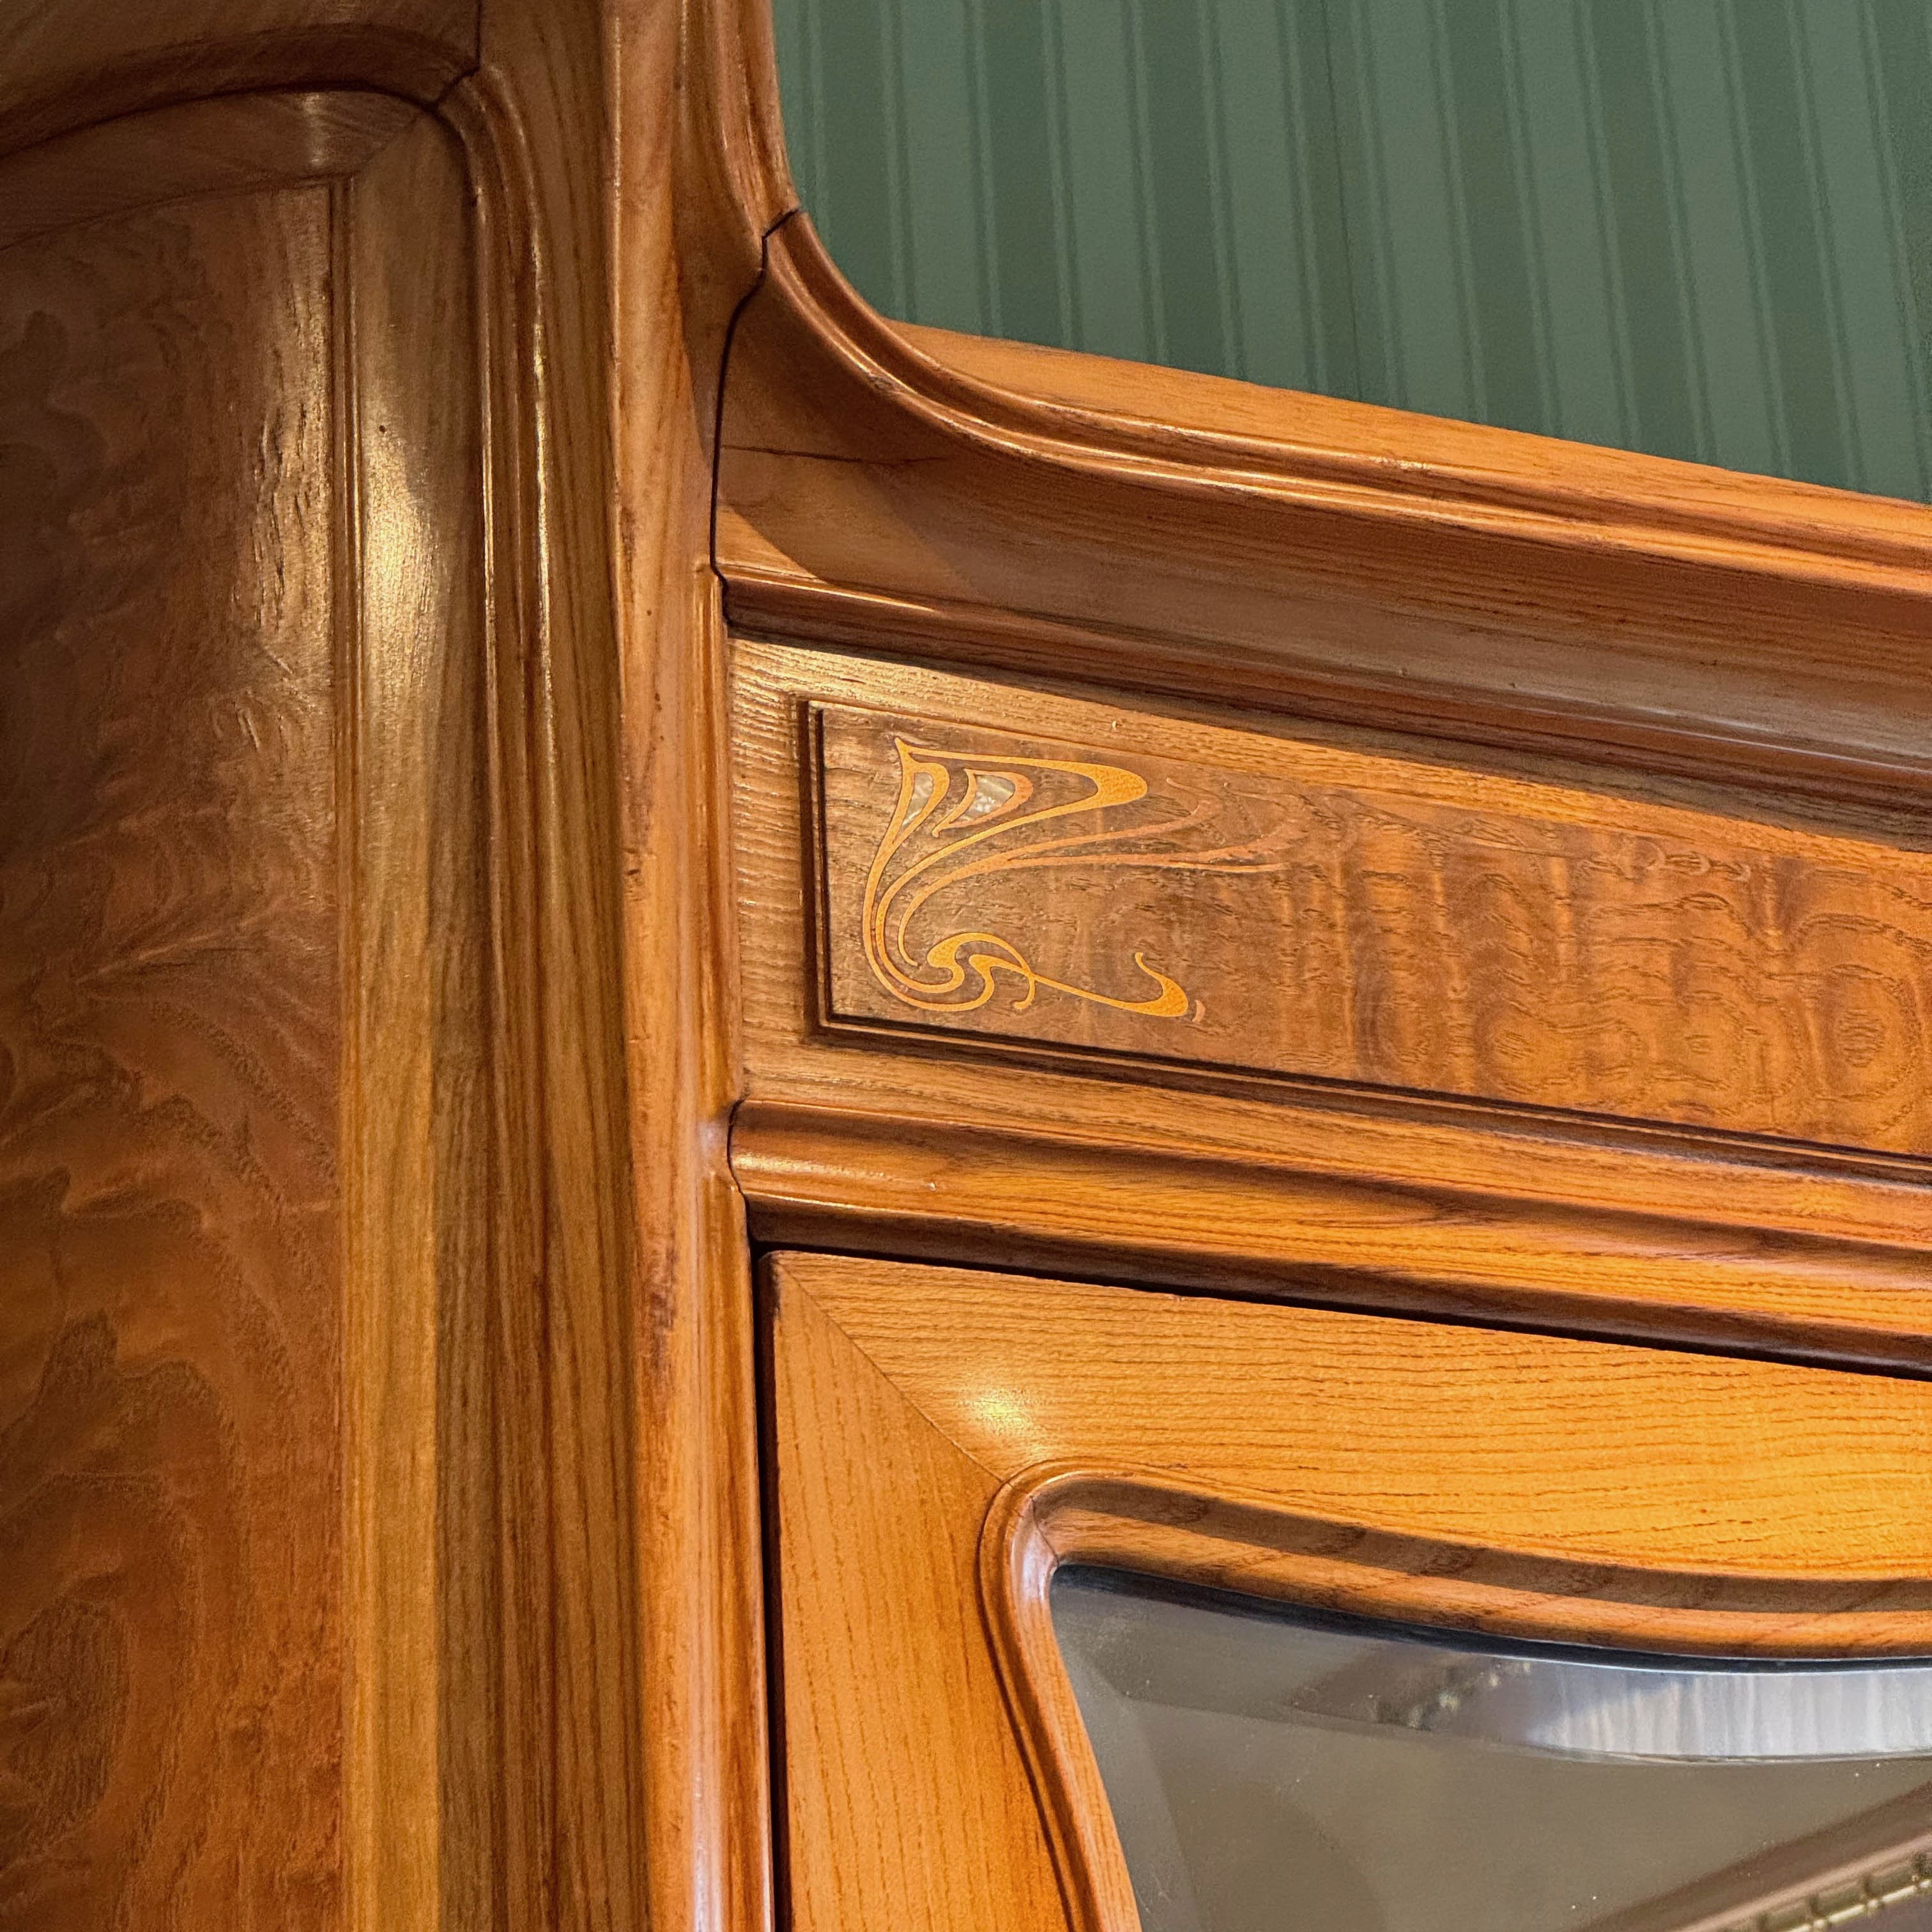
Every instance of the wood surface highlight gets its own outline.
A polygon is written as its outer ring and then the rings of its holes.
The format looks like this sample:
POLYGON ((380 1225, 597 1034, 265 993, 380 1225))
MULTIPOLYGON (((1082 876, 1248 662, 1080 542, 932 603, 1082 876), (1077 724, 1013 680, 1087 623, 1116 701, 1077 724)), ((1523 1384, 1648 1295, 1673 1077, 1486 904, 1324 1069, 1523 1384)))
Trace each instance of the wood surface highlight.
POLYGON ((934 1922, 1130 1932, 1138 1922, 1107 1803, 1052 1630, 1047 1591, 1058 1562, 1084 1560, 1357 1614, 1673 1654, 1918 1656, 1932 1648, 1932 1474, 1919 1450, 1932 1409, 1925 1384, 1389 1318, 1264 1306, 826 1256, 777 1255, 766 1265, 778 1432, 776 1506, 794 1912, 803 1930, 896 1926, 912 1898, 934 1922), (950 1581, 964 1561, 976 1564, 976 1592, 950 1581), (1058 1874, 1058 1897, 1040 1885, 1042 1860, 1058 1874))
POLYGON ((603 8, 503 9, 480 38, 472 4, 153 9, 104 28, 56 5, 0 25, 14 244, 0 259, 1 542, 26 652, 0 682, 7 760, 0 897, 20 904, 10 1063, 28 1084, 3 1144, 40 1218, 20 1248, 68 1270, 58 1174, 91 1226, 98 1196, 180 1238, 97 1242, 104 1387, 128 1382, 140 1412, 117 1422, 87 1380, 44 1375, 63 1301, 31 1293, 3 1331, 16 1356, 9 1524, 27 1564, 0 1566, 0 1640, 32 1678, 23 1700, 0 1668, 0 1917, 10 1924, 195 1924, 235 1913, 292 1926, 584 1928, 630 1923, 642 1876, 627 1121, 620 1023, 606 257, 593 135, 609 78, 603 8), (174 1551, 134 1607, 110 1577, 146 1522, 174 1551), (80 1642, 44 1642, 68 1603, 69 1557, 98 1573, 80 1642), (202 97, 261 80, 323 92, 202 97))

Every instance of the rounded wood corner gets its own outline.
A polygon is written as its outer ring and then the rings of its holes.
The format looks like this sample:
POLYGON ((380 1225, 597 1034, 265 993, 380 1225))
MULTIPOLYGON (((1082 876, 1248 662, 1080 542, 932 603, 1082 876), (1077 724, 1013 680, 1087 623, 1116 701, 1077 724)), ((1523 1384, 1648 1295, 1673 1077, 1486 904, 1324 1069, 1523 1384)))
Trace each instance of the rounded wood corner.
MULTIPOLYGON (((838 268, 792 188, 776 104, 776 80, 746 88, 742 128, 724 130, 722 141, 747 212, 783 208, 768 238, 767 300, 782 308, 800 385, 841 374, 912 428, 980 452, 1062 471, 1072 488, 1084 477, 1129 481, 1198 508, 1271 500, 1532 542, 1544 549, 1742 569, 1779 577, 1925 592, 1932 588, 1932 507, 1820 485, 1111 358, 896 322, 872 307, 838 268)), ((770 0, 741 0, 744 54, 770 62, 770 0)))
POLYGON ((1053 1624, 1049 1592, 1057 1570, 1076 1562, 1406 1626, 1671 1657, 1784 1659, 1918 1658, 1932 1654, 1932 1579, 1911 1577, 1848 1585, 1814 1578, 1654 1570, 1393 1534, 1285 1508, 1276 1499, 1211 1490, 1172 1472, 1047 1461, 1013 1475, 992 1498, 981 1529, 977 1568, 982 1612, 1007 1711, 1027 1766, 1074 1932, 1137 1932, 1140 1921, 1111 1804, 1053 1624), (1816 1634, 1827 1620, 1832 1641, 1821 1645, 1816 1634))
POLYGON ((224 95, 286 91, 370 91, 430 108, 479 60, 482 10, 476 0, 246 0, 220 8, 191 0, 165 5, 103 7, 86 0, 0 0, 0 155, 10 155, 99 123, 224 95))
POLYGON ((900 323, 880 313, 847 280, 796 200, 784 155, 768 0, 725 0, 700 19, 682 132, 686 185, 678 214, 688 318, 732 315, 722 340, 712 556, 738 632, 1204 703, 1868 806, 1923 807, 1925 612, 1932 596, 1932 506, 1108 358, 900 323))
POLYGON ((676 210, 680 264, 687 279, 686 311, 710 326, 719 301, 734 308, 764 274, 768 238, 800 208, 782 128, 770 0, 710 0, 690 9, 683 53, 692 82, 678 92, 680 190, 676 210))

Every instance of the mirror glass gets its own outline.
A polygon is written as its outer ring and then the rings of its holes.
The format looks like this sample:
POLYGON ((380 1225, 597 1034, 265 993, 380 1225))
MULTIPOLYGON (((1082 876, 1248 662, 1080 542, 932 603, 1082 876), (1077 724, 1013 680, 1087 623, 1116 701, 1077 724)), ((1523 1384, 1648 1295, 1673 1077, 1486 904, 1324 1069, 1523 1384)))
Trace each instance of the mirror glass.
POLYGON ((1871 1922, 1874 1932, 1932 1932, 1932 1663, 1786 1664, 1664 1658, 1516 1643, 1340 1618, 1108 1570, 1067 1567, 1054 1580, 1052 1611, 1114 1814, 1146 1932, 1796 1932, 1871 1922))

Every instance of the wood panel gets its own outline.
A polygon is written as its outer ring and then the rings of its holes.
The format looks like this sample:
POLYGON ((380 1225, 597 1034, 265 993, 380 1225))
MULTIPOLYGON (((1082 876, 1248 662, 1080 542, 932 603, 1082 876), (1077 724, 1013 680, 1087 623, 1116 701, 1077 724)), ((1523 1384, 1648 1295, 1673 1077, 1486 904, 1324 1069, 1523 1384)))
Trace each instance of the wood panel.
POLYGON ((541 1463, 545 1444, 502 1389, 503 1277, 525 1295, 531 1270, 494 1236, 506 1179, 490 1046, 494 909, 485 726, 484 427, 466 164, 448 129, 394 102, 240 98, 124 121, 9 164, 27 206, 94 216, 0 254, 10 376, 5 534, 22 647, 3 668, 8 788, 0 803, 9 933, 10 1197, 38 1214, 26 1253, 61 1292, 6 1330, 16 1353, 20 1521, 54 1508, 59 1542, 0 1584, 39 1676, 8 1716, 29 1729, 18 1832, 0 1857, 4 1922, 194 1924, 220 1911, 319 1928, 472 1922, 509 1887, 548 1882, 509 1856, 508 1810, 529 1801, 505 1738, 532 1697, 505 1660, 544 1580, 506 1556, 500 1466, 541 1463), (101 1762, 77 1780, 57 1750, 61 1717, 119 1683, 101 1762), (45 1648, 48 1618, 88 1611, 93 1646, 45 1648), (77 1339, 98 1342, 97 1390, 58 1368, 77 1339), (80 1230, 88 1275, 68 1286, 80 1230))
POLYGON ((270 197, 188 203, 23 246, 0 267, 0 921, 8 933, 0 994, 0 1260, 8 1317, 0 1339, 0 1924, 186 1928, 228 1919, 323 1929, 340 1923, 343 1664, 342 1006, 336 743, 328 190, 319 186, 270 197))
POLYGON ((121 118, 41 143, 8 159, 5 176, 8 192, 0 209, 0 247, 108 216, 180 198, 352 176, 419 116, 407 103, 385 94, 337 89, 257 94, 191 101, 121 118))
POLYGON ((506 1561, 499 1468, 537 1454, 502 1363, 509 1300, 523 1282, 494 1222, 514 1170, 495 1142, 491 1042, 493 911, 487 794, 484 406, 477 358, 476 255, 462 154, 446 128, 414 112, 406 128, 335 194, 335 342, 344 494, 334 543, 345 602, 338 631, 346 1021, 342 1117, 346 1650, 346 1923, 355 1929, 473 1922, 513 1880, 504 1820, 525 1793, 507 1740, 527 1707, 504 1654, 517 1629, 515 1565, 506 1561))
POLYGON ((1000 1487, 998 1476, 959 1447, 866 1361, 849 1334, 781 1274, 773 1413, 780 1597, 800 1606, 784 1630, 785 1708, 784 1779, 793 1856, 789 1875, 793 1922, 802 1929, 869 1925, 888 1900, 899 1922, 939 1929, 1052 1923, 1059 1905, 1016 1743, 1000 1720, 999 1684, 984 1642, 962 1641, 963 1620, 976 1600, 980 1527, 1000 1487))
MULTIPOLYGON (((594 0, 478 9, 472 0, 278 0, 119 9, 38 2, 0 8, 0 231, 10 238, 92 223, 77 250, 116 260, 115 215, 160 199, 333 178, 332 346, 268 372, 311 394, 303 452, 326 472, 307 532, 332 562, 337 1034, 316 1051, 337 1177, 335 1267, 315 1288, 336 1319, 311 1381, 344 1434, 312 1510, 335 1552, 308 1598, 334 1724, 308 1727, 318 1767, 304 1802, 277 1808, 274 1786, 231 1780, 196 1855, 233 1869, 295 1818, 327 1838, 330 1924, 621 1927, 637 1918, 740 1927, 768 1914, 749 1320, 742 1216, 723 1160, 729 1048, 694 1015, 718 999, 722 845, 694 851, 683 814, 718 810, 714 710, 723 680, 708 554, 709 442, 725 327, 756 271, 764 214, 740 200, 770 155, 754 136, 757 25, 730 9, 646 9, 594 0), (626 1000, 621 944, 668 962, 694 1001, 626 1000)), ((216 348, 204 390, 241 447, 250 403, 216 348)), ((194 434, 166 383, 128 406, 147 434, 194 434)), ((112 1837, 100 1871, 77 1852, 75 1884, 116 1882, 112 1837)), ((155 486, 185 520, 194 502, 165 466, 155 486)), ((37 476, 16 494, 38 515, 37 476)))
MULTIPOLYGON (((734 1166, 764 1238, 1388 1306, 1486 1311, 1497 1319, 1747 1344, 1845 1360, 1922 1363, 1932 1323, 1928 1211, 1918 1160, 1372 1088, 1255 1076, 1132 1049, 1085 1050, 959 1028, 834 1020, 820 964, 830 938, 808 869, 823 834, 808 806, 816 752, 808 728, 815 705, 940 723, 975 742, 986 728, 1102 746, 1113 764, 1236 747, 1231 764, 1191 767, 1256 793, 1307 756, 1375 775, 1404 771, 1438 794, 1525 802, 1578 795, 1577 768, 1538 760, 1418 759, 1409 742, 1120 699, 1104 704, 867 659, 740 641, 735 744, 748 1096, 734 1128, 734 1166)), ((1704 789, 1598 773, 1600 812, 1805 851, 1871 849, 1886 864, 1917 865, 1910 821, 1853 808, 1800 814, 1704 789)), ((1090 987, 1145 944, 1174 880, 1156 871, 1136 886, 1121 873, 1110 950, 1074 961, 1090 987)), ((1426 960, 1413 968, 1426 990, 1384 1040, 1413 1048, 1442 1004, 1426 960)), ((1016 875, 1019 884, 1050 880, 1053 919, 1093 904, 1049 872, 1016 875)), ((1122 1031, 1198 1036, 1192 1021, 1103 1015, 1122 1031)), ((1275 889, 1264 874, 1221 881, 1229 896, 1275 889)), ((998 1024, 1036 1025, 1048 993, 998 1024)), ((1240 1053, 1268 1043, 1229 1027, 1240 1053)))
POLYGON ((971 720, 821 706, 815 711, 830 1019, 1023 1041, 1916 1154, 1932 1151, 1932 1106, 1919 1073, 1932 1022, 1932 858, 1895 838, 1858 838, 1623 796, 1579 773, 1534 782, 1299 738, 1175 720, 1136 728, 1106 705, 1055 706, 1053 737, 998 728, 1040 709, 1029 693, 980 690, 971 720))
POLYGON ((1117 1932, 1136 1923, 1124 1863, 1051 1625, 1048 1586, 1063 1559, 1120 1566, 1354 1614, 1688 1654, 1919 1654, 1932 1640, 1932 1479, 1918 1447, 1932 1415, 1926 1384, 1493 1331, 824 1256, 781 1254, 768 1263, 790 1873, 800 1924, 880 1929, 903 1923, 905 1900, 931 1901, 922 1922, 1117 1932), (977 1591, 960 1573, 977 1546, 977 1591), (1039 1883, 1050 1856, 1060 1896, 1039 1883))

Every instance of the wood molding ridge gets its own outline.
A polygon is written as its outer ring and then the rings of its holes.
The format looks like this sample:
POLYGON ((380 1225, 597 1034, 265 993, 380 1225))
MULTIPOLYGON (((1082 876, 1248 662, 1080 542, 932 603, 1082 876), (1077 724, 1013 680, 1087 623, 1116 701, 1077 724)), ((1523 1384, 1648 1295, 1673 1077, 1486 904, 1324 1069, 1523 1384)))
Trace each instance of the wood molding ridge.
POLYGON ((830 646, 956 670, 1041 681, 1043 666, 1055 666, 1051 688, 1070 692, 1086 686, 1232 705, 1272 719, 1302 719, 1591 764, 1632 772, 1882 810, 1917 809, 1932 799, 1932 758, 1833 746, 1655 710, 1504 696, 1474 684, 1421 676, 1399 679, 1293 655, 1154 631, 1084 625, 1048 614, 814 579, 740 560, 725 566, 726 607, 736 632, 765 640, 830 646))
POLYGON ((1928 1582, 1919 1577, 1852 1588, 1823 1578, 1677 1572, 1480 1547, 1308 1516, 1267 1495, 1238 1496, 1172 1472, 1048 1461, 1022 1471, 1004 1484, 988 1510, 980 1540, 978 1574, 981 1610, 1007 1708, 1028 1765, 1069 1916, 1076 1932, 1135 1932, 1141 1921, 1106 1792, 1053 1626, 1049 1591, 1063 1562, 1090 1563, 1344 1613, 1534 1639, 1614 1644, 1686 1654, 1815 1656, 1817 1630, 1828 1627, 1834 1654, 1918 1655, 1925 1644, 1928 1582))
POLYGON ((481 27, 478 0, 244 0, 229 7, 100 6, 88 0, 5 0, 0 5, 0 155, 6 155, 106 120, 230 94, 286 90, 364 90, 387 93, 428 109, 478 63, 481 27))
POLYGON ((753 1098, 739 1106, 732 1126, 731 1165, 759 1240, 1093 1276, 1135 1283, 1663 1342, 1914 1374, 1932 1372, 1932 1264, 1908 1228, 1870 1234, 1721 1218, 1720 1186, 1703 1214, 1418 1182, 1405 1176, 1239 1156, 1218 1148, 1161 1148, 999 1123, 968 1126, 903 1114, 753 1098))
MULTIPOLYGON (((920 424, 985 450, 1066 470, 1138 480, 1176 496, 1208 500, 1273 496, 1396 519, 1522 538, 1560 549, 1682 560, 1820 583, 1901 590, 1922 598, 1932 591, 1932 508, 1779 479, 1739 476, 1703 466, 1622 452, 1592 450, 1590 482, 1568 483, 1550 473, 1551 439, 1498 429, 1474 431, 1494 460, 1484 464, 1379 454, 1328 440, 1237 434, 1070 403, 1004 386, 944 358, 940 331, 909 332, 874 311, 842 276, 804 212, 772 238, 770 285, 824 354, 920 424), (1677 497, 1654 486, 1674 483, 1677 497)), ((1382 418, 1391 438, 1440 426, 1405 412, 1349 404, 1350 412, 1382 418)), ((1324 400, 1279 394, 1284 418, 1300 404, 1324 400)))

